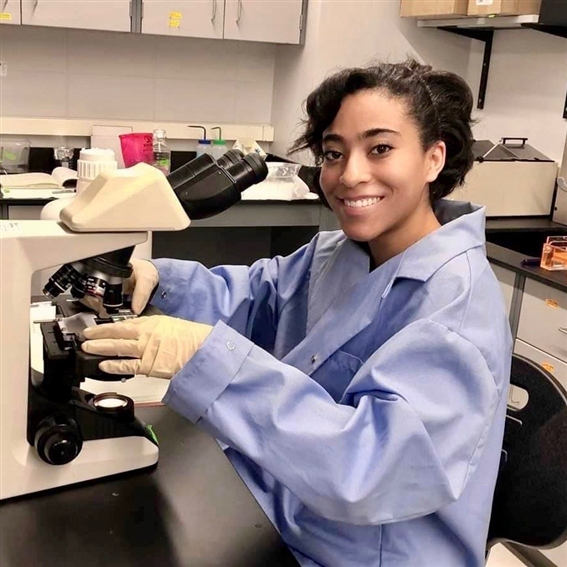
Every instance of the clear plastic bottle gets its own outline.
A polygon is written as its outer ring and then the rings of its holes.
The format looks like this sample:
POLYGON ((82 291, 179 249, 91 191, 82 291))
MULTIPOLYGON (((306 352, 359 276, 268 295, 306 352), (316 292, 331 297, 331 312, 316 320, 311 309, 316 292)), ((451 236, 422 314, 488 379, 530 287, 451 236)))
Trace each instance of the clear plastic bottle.
POLYGON ((211 141, 207 139, 207 132, 205 127, 198 125, 190 125, 189 128, 194 128, 201 129, 203 132, 202 138, 198 140, 198 143, 196 149, 196 157, 206 154, 212 155, 212 148, 211 141))
POLYGON ((213 140, 212 152, 212 156, 217 160, 223 156, 228 150, 225 140, 221 139, 216 139, 218 140, 213 140))
POLYGON ((225 154, 228 150, 226 142, 222 137, 222 131, 220 127, 214 127, 210 130, 218 130, 218 139, 212 140, 212 149, 211 156, 217 160, 225 154))
POLYGON ((166 175, 170 174, 171 164, 171 151, 167 145, 166 140, 166 131, 162 129, 156 129, 153 133, 153 166, 161 170, 166 175))

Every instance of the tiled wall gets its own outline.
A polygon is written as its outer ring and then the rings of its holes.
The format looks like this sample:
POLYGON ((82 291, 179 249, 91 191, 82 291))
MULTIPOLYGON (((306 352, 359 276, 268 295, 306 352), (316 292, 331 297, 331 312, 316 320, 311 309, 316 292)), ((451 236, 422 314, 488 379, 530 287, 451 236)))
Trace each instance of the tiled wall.
POLYGON ((0 26, 0 60, 8 63, 8 75, 0 79, 0 116, 127 119, 139 120, 235 123, 270 123, 274 73, 274 46, 267 44, 186 38, 176 38, 117 33, 20 26, 0 26))

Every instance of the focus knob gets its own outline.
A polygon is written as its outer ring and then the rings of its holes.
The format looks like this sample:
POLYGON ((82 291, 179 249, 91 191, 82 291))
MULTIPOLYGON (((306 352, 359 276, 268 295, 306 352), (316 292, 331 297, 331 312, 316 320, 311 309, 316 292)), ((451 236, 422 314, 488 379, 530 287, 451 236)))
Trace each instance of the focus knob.
POLYGON ((41 421, 36 432, 34 443, 36 449, 41 459, 47 463, 53 465, 63 465, 68 463, 75 459, 80 452, 82 447, 82 439, 76 422, 72 419, 65 416, 49 416, 41 421))

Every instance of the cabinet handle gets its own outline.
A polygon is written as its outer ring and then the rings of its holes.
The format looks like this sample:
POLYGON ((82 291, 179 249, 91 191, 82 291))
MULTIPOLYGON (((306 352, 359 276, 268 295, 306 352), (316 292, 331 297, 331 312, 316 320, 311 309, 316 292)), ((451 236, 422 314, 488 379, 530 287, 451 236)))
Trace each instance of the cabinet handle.
POLYGON ((559 327, 558 330, 562 333, 567 334, 567 327, 559 327))
POLYGON ((238 0, 237 11, 236 23, 238 24, 240 21, 242 13, 242 0, 238 0))
POLYGON ((213 24, 216 18, 217 8, 217 0, 212 0, 212 14, 211 21, 213 24))

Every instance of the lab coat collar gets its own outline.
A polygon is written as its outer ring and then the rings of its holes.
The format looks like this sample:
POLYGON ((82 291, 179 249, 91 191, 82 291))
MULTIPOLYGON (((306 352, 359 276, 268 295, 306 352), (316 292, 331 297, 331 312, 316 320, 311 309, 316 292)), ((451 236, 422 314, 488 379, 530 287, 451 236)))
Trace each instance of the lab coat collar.
POLYGON ((434 211, 440 223, 441 227, 423 238, 407 249, 402 255, 399 267, 394 279, 407 278, 425 282, 441 267, 453 258, 471 249, 485 245, 485 207, 465 202, 446 200, 440 200, 434 204, 434 211))
POLYGON ((442 226, 400 254, 368 273, 369 261, 368 253, 360 245, 345 239, 334 253, 334 261, 329 262, 323 271, 315 273, 311 295, 329 297, 319 301, 308 320, 308 336, 282 360, 311 375, 335 352, 369 325, 381 303, 387 296, 398 278, 407 278, 425 282, 443 265, 462 252, 484 244, 484 208, 466 203, 439 201, 435 207, 435 212, 442 226), (346 276, 342 273, 348 263, 349 272, 346 276), (321 336, 325 336, 325 342, 321 342, 321 336), (329 329, 334 329, 334 333, 329 333, 329 329), (340 319, 340 328, 336 325, 340 319))

